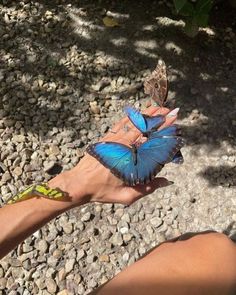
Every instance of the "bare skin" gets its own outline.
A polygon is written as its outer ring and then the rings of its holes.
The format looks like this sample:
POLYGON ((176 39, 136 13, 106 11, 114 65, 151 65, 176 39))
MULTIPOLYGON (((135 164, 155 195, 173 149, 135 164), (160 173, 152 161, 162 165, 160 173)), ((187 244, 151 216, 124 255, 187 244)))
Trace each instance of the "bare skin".
POLYGON ((137 295, 154 295, 158 294, 165 295, 230 295, 236 294, 236 245, 229 239, 225 235, 217 233, 196 234, 186 239, 165 242, 151 251, 151 252, 135 263, 118 274, 113 279, 90 294, 93 295, 118 295, 122 294, 137 295))
MULTIPOLYGON (((236 247, 228 238, 220 234, 213 233, 196 236, 184 241, 170 241, 162 244, 137 262, 123 271, 110 281, 91 294, 109 294, 113 295, 120 294, 151 294, 162 294, 183 295, 188 294, 227 295, 235 294, 236 270, 236 247)), ((0 208, 1 235, 0 240, 0 257, 3 257, 34 232, 55 217, 72 208, 91 202, 131 204, 140 198, 154 191, 159 188, 170 184, 165 178, 157 178, 147 185, 138 185, 134 187, 127 187, 107 169, 91 156, 87 155, 73 169, 57 176, 49 182, 49 187, 57 187, 69 194, 69 199, 64 201, 57 201, 34 197, 25 201, 0 208)), ((129 145, 139 138, 140 132, 132 126, 128 119, 124 117, 102 140, 106 140, 119 142, 129 145), (124 130, 124 125, 129 125, 128 132, 124 130)), ((169 110, 150 107, 146 113, 150 115, 155 115, 159 113, 168 114, 169 110)), ((176 116, 167 118, 163 127, 170 125, 175 121, 176 116)))
MULTIPOLYGON (((83 159, 71 170, 58 175, 49 182, 49 186, 53 188, 57 187, 69 194, 69 199, 65 201, 57 201, 35 197, 31 199, 10 205, 5 206, 0 209, 0 221, 1 225, 0 246, 0 258, 4 257, 7 253, 14 249, 17 245, 38 229, 57 216, 70 209, 84 204, 90 202, 114 203, 131 204, 140 198, 150 193, 159 188, 170 184, 165 178, 157 178, 147 185, 138 185, 135 187, 129 187, 123 184, 123 182, 112 174, 109 170, 99 163, 96 159, 89 155, 85 155, 83 159)), ((111 132, 108 133, 102 140, 121 142, 128 145, 138 139, 141 134, 132 124, 127 117, 116 124, 111 132), (127 125, 129 132, 125 131, 124 125, 127 125)), ((147 115, 155 115, 159 113, 166 115, 170 111, 167 109, 159 109, 155 107, 150 107, 147 111, 147 115)), ((176 116, 167 119, 163 127, 171 124, 176 120, 176 116)))

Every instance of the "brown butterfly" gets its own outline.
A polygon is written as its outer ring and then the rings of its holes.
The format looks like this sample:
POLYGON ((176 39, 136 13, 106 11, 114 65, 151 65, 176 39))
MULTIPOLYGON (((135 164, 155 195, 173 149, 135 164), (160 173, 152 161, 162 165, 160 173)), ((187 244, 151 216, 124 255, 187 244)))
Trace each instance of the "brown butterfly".
POLYGON ((164 61, 160 60, 159 60, 157 65, 155 69, 151 74, 146 80, 144 83, 144 93, 150 95, 153 100, 162 108, 165 104, 167 98, 168 90, 168 84, 166 68, 164 61))

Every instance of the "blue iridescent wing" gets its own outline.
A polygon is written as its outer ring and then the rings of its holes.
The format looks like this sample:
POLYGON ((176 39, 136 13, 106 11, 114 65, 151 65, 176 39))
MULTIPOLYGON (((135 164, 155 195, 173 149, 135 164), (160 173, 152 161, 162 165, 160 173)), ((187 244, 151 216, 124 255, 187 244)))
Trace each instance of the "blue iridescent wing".
POLYGON ((165 117, 161 115, 153 116, 149 116, 141 114, 139 111, 134 108, 130 107, 125 107, 125 111, 130 120, 134 125, 137 129, 139 129, 143 134, 148 133, 152 131, 153 129, 157 128, 163 124, 165 120, 165 117))
POLYGON ((142 184, 147 183, 152 180, 155 176, 162 168, 164 164, 172 160, 175 155, 183 145, 183 140, 179 137, 158 137, 147 141, 138 147, 133 146, 132 148, 116 142, 102 142, 93 144, 88 147, 87 152, 96 158, 106 167, 110 169, 112 173, 123 180, 127 184, 133 186, 140 183, 142 184))
POLYGON ((138 150, 138 155, 141 159, 145 159, 145 164, 150 165, 152 161, 154 161, 159 164, 163 165, 171 161, 175 155, 180 149, 184 144, 183 138, 179 137, 157 137, 147 141, 140 146, 138 150))
MULTIPOLYGON (((178 137, 181 135, 181 131, 179 126, 174 124, 173 125, 166 127, 158 131, 154 132, 151 133, 149 138, 152 139, 152 138, 167 137, 178 137)), ((182 164, 184 161, 181 151, 178 151, 174 156, 171 161, 172 162, 176 164, 182 164)))
POLYGON ((126 184, 131 185, 135 185, 138 178, 137 170, 137 166, 135 164, 133 152, 131 148, 122 144, 114 142, 101 142, 88 146, 87 151, 88 153, 96 158, 106 167, 111 170, 112 173, 123 180, 126 184))
POLYGON ((174 137, 179 136, 181 135, 181 131, 179 126, 175 124, 172 125, 167 127, 166 127, 157 131, 151 133, 149 138, 152 139, 152 138, 161 137, 174 137))

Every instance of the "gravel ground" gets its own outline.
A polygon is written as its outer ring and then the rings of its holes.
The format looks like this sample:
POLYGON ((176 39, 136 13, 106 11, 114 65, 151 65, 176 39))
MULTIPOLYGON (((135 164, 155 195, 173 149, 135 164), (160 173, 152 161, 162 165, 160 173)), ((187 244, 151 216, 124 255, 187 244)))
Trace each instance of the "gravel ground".
POLYGON ((236 124, 236 99, 235 82, 236 46, 234 12, 227 6, 215 8, 210 24, 212 28, 203 30, 194 40, 190 40, 180 31, 184 23, 171 19, 170 9, 160 1, 138 1, 134 8, 128 1, 100 1, 95 5, 90 1, 4 1, 0 5, 0 176, 1 204, 21 188, 35 181, 46 181, 56 174, 74 166, 83 155, 84 150, 90 142, 94 142, 109 129, 112 123, 123 116, 122 107, 128 104, 142 107, 146 101, 140 84, 155 66, 158 58, 163 58, 168 66, 170 84, 169 97, 176 99, 176 105, 181 107, 179 121, 188 144, 182 149, 185 161, 181 166, 170 164, 159 173, 174 181, 174 185, 160 190, 128 207, 120 205, 102 204, 87 205, 60 216, 32 235, 0 262, 0 294, 44 294, 87 294, 143 255, 149 249, 165 240, 186 232, 212 229, 232 234, 236 218, 236 157, 235 146, 236 124), (106 28, 101 21, 105 15, 114 16, 121 25, 115 28, 106 28))

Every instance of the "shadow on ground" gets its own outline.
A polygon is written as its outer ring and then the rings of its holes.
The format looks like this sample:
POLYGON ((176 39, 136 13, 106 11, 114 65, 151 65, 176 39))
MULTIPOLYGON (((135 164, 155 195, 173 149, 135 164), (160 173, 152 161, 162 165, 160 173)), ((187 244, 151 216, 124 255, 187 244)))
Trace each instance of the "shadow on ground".
MULTIPOLYGON (((80 121, 80 117, 75 113, 76 109, 84 109, 84 105, 88 103, 84 94, 90 86, 100 80, 102 76, 109 76, 113 79, 121 76, 132 77, 133 73, 138 73, 148 68, 154 68, 158 58, 163 58, 169 67, 170 85, 170 95, 175 97, 177 105, 181 107, 181 119, 189 118, 193 110, 207 118, 203 129, 201 124, 189 125, 186 129, 187 140, 189 144, 204 143, 209 145, 211 149, 218 147, 224 139, 232 145, 235 132, 235 82, 236 78, 235 63, 235 47, 233 43, 233 30, 236 25, 234 16, 235 12, 225 4, 220 4, 214 9, 210 22, 214 35, 203 31, 192 41, 182 33, 181 23, 174 20, 169 8, 163 5, 159 5, 157 1, 136 1, 135 5, 128 1, 117 2, 101 1, 97 5, 92 1, 73 1, 73 5, 66 1, 39 1, 23 3, 11 2, 3 5, 0 22, 2 27, 0 46, 2 58, 1 67, 0 113, 1 117, 10 120, 9 127, 14 125, 16 121, 22 122, 22 127, 26 130, 38 134, 46 133, 54 127, 59 128, 65 126, 67 122, 76 118, 80 121), (105 28, 101 20, 108 9, 118 18, 121 26, 114 28, 105 28), (107 59, 103 65, 97 66, 95 59, 101 52, 107 59), (8 16, 4 11, 13 8, 18 11, 18 16, 8 16), (124 70, 114 64, 114 57, 118 64, 125 64, 124 70), (73 55, 80 58, 73 60, 73 55), (42 84, 38 83, 41 78, 42 84)), ((88 120, 92 121, 94 115, 90 114, 88 120)), ((81 121, 76 123, 81 128, 81 121)))

